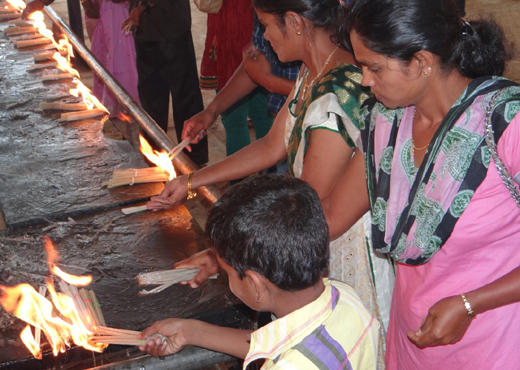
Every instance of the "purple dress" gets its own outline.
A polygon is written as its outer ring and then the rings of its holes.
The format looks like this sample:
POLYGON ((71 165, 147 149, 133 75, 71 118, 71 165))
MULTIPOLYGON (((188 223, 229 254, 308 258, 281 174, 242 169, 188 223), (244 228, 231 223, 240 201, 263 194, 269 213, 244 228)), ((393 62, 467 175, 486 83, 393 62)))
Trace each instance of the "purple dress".
MULTIPOLYGON (((135 46, 132 34, 126 35, 122 32, 121 24, 129 17, 128 2, 118 3, 114 3, 111 1, 101 1, 100 6, 100 18, 93 34, 91 49, 94 55, 105 67, 131 96, 135 101, 139 103, 139 99, 137 89, 137 83, 138 79, 137 75, 135 46)), ((117 101, 99 78, 100 77, 94 76, 93 93, 110 112, 111 117, 117 116, 121 112, 121 108, 117 101)))

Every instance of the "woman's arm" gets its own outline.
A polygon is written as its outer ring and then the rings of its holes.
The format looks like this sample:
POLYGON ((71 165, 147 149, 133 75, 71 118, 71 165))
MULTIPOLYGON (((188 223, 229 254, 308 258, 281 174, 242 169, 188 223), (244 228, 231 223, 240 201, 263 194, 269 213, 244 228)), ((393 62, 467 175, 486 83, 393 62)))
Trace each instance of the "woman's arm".
POLYGON ((246 71, 242 62, 225 85, 213 99, 204 110, 184 122, 182 137, 183 141, 185 138, 194 144, 199 142, 206 134, 205 130, 213 124, 221 113, 256 89, 259 86, 251 80, 246 71))
MULTIPOLYGON (((192 188, 195 189, 202 186, 206 186, 224 181, 228 181, 241 178, 267 168, 271 167, 286 157, 286 150, 284 141, 285 127, 288 111, 288 106, 290 99, 288 99, 279 114, 277 115, 273 125, 267 135, 219 162, 197 171, 192 175, 192 188)), ((148 204, 148 208, 154 210, 166 209, 184 202, 187 195, 187 176, 184 175, 166 183, 165 188, 161 194, 157 197, 153 197, 148 204)))
MULTIPOLYGON (((408 333, 410 340, 420 347, 425 347, 455 343, 461 339, 472 322, 460 296, 453 296, 441 300, 431 307, 420 329, 408 333)), ((477 316, 474 325, 479 325, 478 314, 514 303, 520 302, 520 266, 505 275, 486 285, 469 292, 463 292, 472 309, 477 316)), ((508 170, 513 176, 520 171, 520 150, 517 144, 520 137, 520 112, 515 117, 504 132, 497 146, 499 156, 508 170)), ((514 228, 519 226, 512 224, 507 227, 514 228)), ((515 207, 514 211, 519 211, 515 207)))
POLYGON ((352 157, 353 151, 347 144, 340 133, 325 129, 313 129, 311 132, 307 150, 305 154, 302 172, 301 179, 309 183, 318 194, 321 200, 329 194, 340 175, 347 165, 352 157))
POLYGON ((366 184, 364 156, 358 148, 346 167, 344 168, 329 194, 322 200, 322 204, 329 227, 331 239, 334 239, 341 235, 353 226, 369 209, 369 199, 366 184))

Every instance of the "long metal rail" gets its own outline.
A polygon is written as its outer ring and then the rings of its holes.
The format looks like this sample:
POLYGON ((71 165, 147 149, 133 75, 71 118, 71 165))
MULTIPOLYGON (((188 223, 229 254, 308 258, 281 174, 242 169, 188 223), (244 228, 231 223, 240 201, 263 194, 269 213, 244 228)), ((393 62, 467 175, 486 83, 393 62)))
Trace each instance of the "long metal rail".
POLYGON ((234 360, 234 358, 228 355, 196 347, 187 347, 176 355, 160 358, 156 358, 145 355, 140 357, 91 368, 87 370, 169 370, 173 369, 194 370, 205 368, 218 363, 227 362, 234 360))
MULTIPOLYGON (((50 6, 45 6, 43 10, 52 21, 69 39, 69 41, 77 52, 85 61, 96 75, 100 77, 119 102, 139 125, 159 147, 169 152, 176 145, 158 125, 140 106, 128 93, 111 74, 94 56, 79 38, 70 29, 50 6)), ((198 167, 185 153, 181 153, 172 159, 175 167, 185 174, 198 169, 198 167)), ((197 189, 202 195, 213 205, 222 193, 216 186, 204 186, 197 189)))

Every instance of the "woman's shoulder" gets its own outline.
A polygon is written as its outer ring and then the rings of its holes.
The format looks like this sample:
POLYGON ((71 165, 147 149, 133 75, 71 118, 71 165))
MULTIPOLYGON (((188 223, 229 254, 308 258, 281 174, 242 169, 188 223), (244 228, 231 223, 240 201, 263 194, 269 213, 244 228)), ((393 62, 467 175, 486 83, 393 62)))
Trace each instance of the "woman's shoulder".
POLYGON ((354 65, 348 64, 341 64, 330 70, 327 74, 322 77, 314 87, 312 93, 313 94, 312 101, 328 93, 332 93, 336 95, 341 105, 355 105, 359 107, 371 96, 370 89, 367 87, 361 85, 362 74, 361 69, 354 65))
POLYGON ((369 99, 365 100, 361 107, 359 111, 359 115, 358 119, 362 124, 361 130, 366 127, 371 126, 371 130, 373 130, 376 121, 386 122, 390 124, 399 124, 406 108, 401 107, 397 108, 388 108, 374 97, 372 95, 369 99))

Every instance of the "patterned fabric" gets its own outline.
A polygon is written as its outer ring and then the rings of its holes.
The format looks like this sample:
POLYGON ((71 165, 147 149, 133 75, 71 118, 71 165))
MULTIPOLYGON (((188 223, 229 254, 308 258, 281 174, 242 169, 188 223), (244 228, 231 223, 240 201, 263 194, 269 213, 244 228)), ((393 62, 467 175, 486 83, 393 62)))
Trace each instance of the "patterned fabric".
POLYGON ((326 128, 340 133, 350 147, 354 150, 360 144, 353 141, 360 136, 356 126, 353 122, 359 115, 359 110, 362 104, 370 95, 369 89, 361 86, 361 71, 357 66, 342 64, 326 73, 312 88, 310 95, 304 102, 297 115, 294 111, 297 104, 305 75, 309 73, 307 69, 297 82, 298 88, 294 98, 289 104, 290 114, 295 119, 287 145, 288 153, 288 170, 290 174, 295 175, 293 168, 297 157, 303 158, 312 129, 319 128, 326 128))
MULTIPOLYGON (((265 55, 271 66, 273 74, 279 77, 292 80, 296 80, 298 76, 300 66, 300 62, 283 63, 279 61, 269 42, 264 37, 264 31, 255 12, 254 21, 252 41, 256 48, 265 55)), ((286 96, 278 94, 269 94, 268 106, 269 112, 278 113, 286 101, 286 96)))
POLYGON ((379 330, 379 324, 366 310, 353 289, 346 284, 325 279, 325 290, 317 300, 283 317, 276 320, 252 333, 250 349, 244 362, 244 370, 249 363, 258 359, 266 359, 262 369, 303 369, 307 370, 320 369, 376 369, 376 364, 379 330))
MULTIPOLYGON (((458 221, 451 235, 443 246, 426 264, 418 265, 398 264, 387 341, 387 370, 463 370, 468 369, 509 370, 518 369, 520 354, 518 350, 518 334, 520 330, 520 303, 511 304, 479 314, 469 327, 461 341, 455 344, 420 349, 407 339, 408 330, 417 330, 433 305, 441 299, 478 289, 504 276, 520 266, 520 255, 518 251, 520 236, 520 213, 514 200, 499 175, 491 157, 486 177, 476 190, 467 208, 458 221)), ((520 101, 508 105, 503 111, 508 120, 514 116, 497 144, 498 155, 510 173, 520 173, 520 113, 520 101)), ((484 95, 475 100, 474 107, 480 107, 480 113, 472 116, 484 123, 484 102, 489 98, 484 95)), ((496 107, 500 110, 507 106, 496 107)))
POLYGON ((474 80, 449 111, 431 141, 421 167, 415 170, 411 147, 413 108, 389 110, 377 102, 369 115, 369 106, 360 114, 364 124, 363 141, 372 214, 373 247, 382 253, 386 253, 399 262, 415 265, 426 263, 442 247, 451 234, 456 224, 471 200, 475 191, 485 178, 490 160, 489 150, 484 140, 483 113, 494 91, 505 88, 492 115, 496 141, 518 110, 519 86, 508 79, 484 77, 474 80))
POLYGON ((214 90, 221 90, 226 84, 243 60, 242 49, 250 43, 253 30, 253 11, 250 0, 224 0, 221 8, 217 14, 208 14, 205 47, 202 57, 200 73, 199 85, 201 89, 214 90))
MULTIPOLYGON (((293 110, 297 101, 306 71, 303 71, 296 83, 296 97, 291 105, 285 128, 285 142, 290 160, 289 172, 299 178, 303 170, 305 154, 310 136, 310 132, 315 129, 326 129, 342 135, 351 146, 361 145, 359 139, 355 142, 349 138, 359 138, 360 132, 351 119, 357 112, 362 101, 368 98, 368 91, 360 87, 361 75, 359 68, 349 65, 342 65, 326 74, 316 87, 317 92, 313 92, 314 100, 309 104, 310 99, 304 103, 304 107, 297 116, 293 110), (350 98, 350 93, 355 94, 355 98, 350 98), (357 85, 359 88, 352 88, 351 84, 357 85), (348 107, 347 102, 352 102, 352 106, 348 107), (342 83, 348 87, 342 89, 342 83)), ((384 333, 389 320, 390 304, 395 276, 392 264, 386 256, 377 255, 369 246, 370 232, 370 218, 368 213, 349 230, 330 243, 329 277, 346 283, 355 289, 367 310, 383 324, 379 343, 378 369, 384 369, 384 333)))

